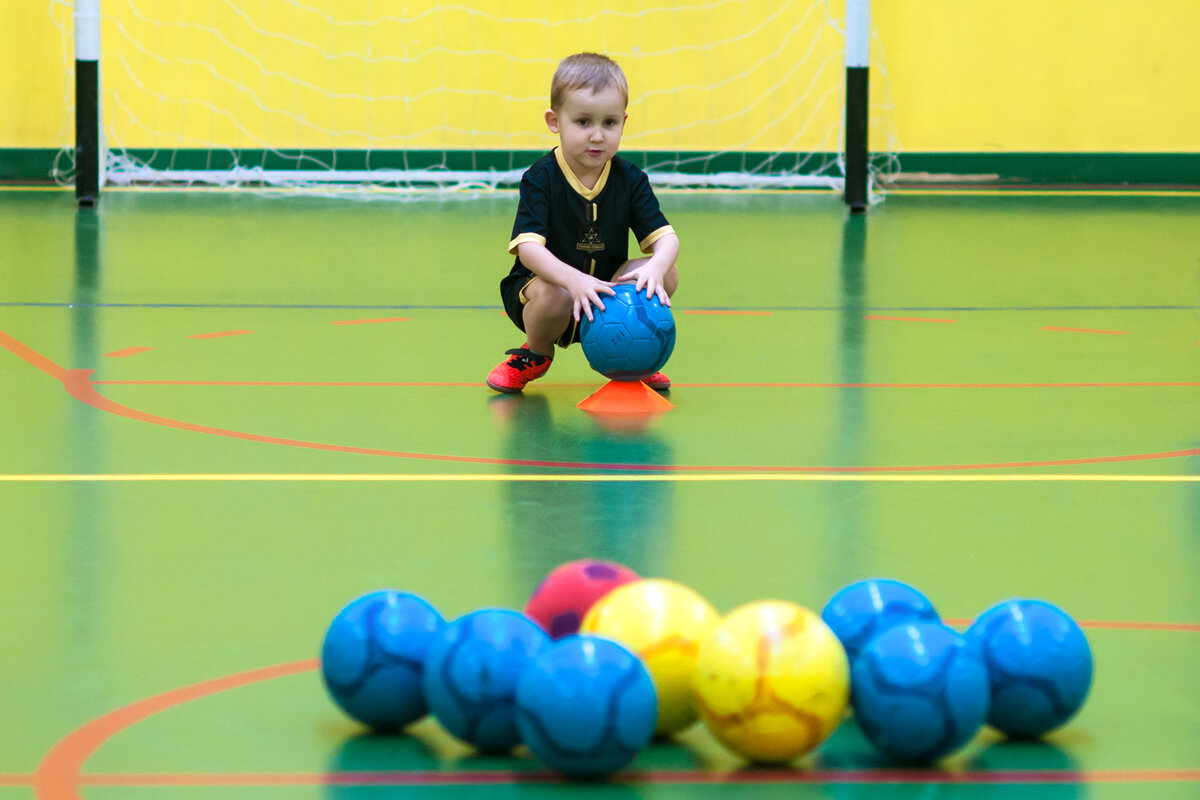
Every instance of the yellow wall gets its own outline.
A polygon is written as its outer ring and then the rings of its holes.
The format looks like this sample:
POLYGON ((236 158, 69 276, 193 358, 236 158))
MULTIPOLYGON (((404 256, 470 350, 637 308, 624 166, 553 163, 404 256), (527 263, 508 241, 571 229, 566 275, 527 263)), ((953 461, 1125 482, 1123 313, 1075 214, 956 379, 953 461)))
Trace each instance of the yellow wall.
MULTIPOLYGON (((439 0, 311 0, 298 6, 281 1, 180 3, 176 0, 102 0, 106 132, 112 145, 131 147, 295 147, 540 148, 552 141, 540 124, 550 74, 558 57, 584 48, 614 54, 626 69, 633 93, 625 145, 629 149, 836 150, 840 126, 841 38, 826 24, 824 2, 760 0, 714 2, 706 15, 667 8, 687 5, 620 0, 595 13, 585 4, 519 0, 478 0, 439 10, 439 0), (330 25, 319 5, 350 21, 383 15, 374 25, 330 25), (544 19, 547 8, 561 9, 562 19, 544 19), (185 7, 195 16, 185 26, 179 16, 185 7), (590 14, 586 24, 566 20, 590 14)), ((1151 4, 1088 0, 876 0, 874 10, 872 149, 883 149, 891 135, 901 151, 1200 151, 1200 50, 1191 42, 1200 28, 1200 2, 1164 0, 1151 4)), ((71 40, 70 6, 63 0, 4 0, 0 12, 7 47, 0 48, 0 147, 55 147, 71 141, 68 59, 61 42, 71 40)), ((829 3, 839 17, 842 3, 829 3)))
POLYGON ((977 0, 885 0, 873 4, 885 49, 901 141, 906 150, 945 151, 1099 151, 1200 152, 1200 3, 1195 0, 1162 0, 1150 3, 1118 0, 977 0))
MULTIPOLYGON (((73 117, 69 116, 68 91, 72 91, 65 72, 65 60, 73 56, 63 56, 63 37, 53 24, 49 3, 38 0, 3 0, 0 4, 0 147, 56 147, 73 140, 73 117)), ((56 9, 55 17, 62 19, 65 15, 56 9)))

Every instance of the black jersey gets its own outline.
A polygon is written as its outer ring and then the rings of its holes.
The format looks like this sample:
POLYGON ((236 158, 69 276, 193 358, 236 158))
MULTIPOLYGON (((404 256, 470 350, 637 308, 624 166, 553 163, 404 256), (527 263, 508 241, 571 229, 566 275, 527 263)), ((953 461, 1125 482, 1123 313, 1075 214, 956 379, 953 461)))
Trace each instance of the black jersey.
MULTIPOLYGON (((628 259, 629 230, 633 232, 642 251, 649 254, 652 243, 673 230, 661 210, 645 172, 617 156, 606 164, 594 188, 589 190, 581 184, 566 163, 557 147, 526 170, 521 182, 519 204, 509 248, 514 256, 520 243, 532 241, 545 245, 555 257, 575 268, 609 281, 628 259)), ((520 281, 522 286, 534 275, 517 258, 507 280, 520 281)))

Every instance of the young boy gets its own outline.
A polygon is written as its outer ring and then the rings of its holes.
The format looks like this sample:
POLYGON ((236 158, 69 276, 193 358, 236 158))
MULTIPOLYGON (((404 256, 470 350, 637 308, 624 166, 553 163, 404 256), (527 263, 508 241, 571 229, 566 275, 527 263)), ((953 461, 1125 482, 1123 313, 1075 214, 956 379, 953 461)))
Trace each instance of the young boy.
MULTIPOLYGON (((560 144, 527 170, 522 179, 518 209, 508 252, 517 256, 511 271, 501 282, 501 294, 507 314, 528 339, 488 375, 487 383, 494 391, 516 393, 549 370, 556 345, 565 347, 578 340, 581 315, 593 320, 592 306, 603 309, 603 295, 613 295, 615 282, 632 283, 668 306, 679 281, 675 264, 680 242, 662 212, 644 171, 616 156, 627 117, 628 85, 619 65, 603 55, 583 53, 564 58, 555 72, 551 88, 551 108, 544 113, 547 128, 559 136, 560 144), (628 260, 628 236, 631 229, 647 258, 628 260)), ((657 391, 669 388, 670 380, 659 371, 644 381, 657 391)))

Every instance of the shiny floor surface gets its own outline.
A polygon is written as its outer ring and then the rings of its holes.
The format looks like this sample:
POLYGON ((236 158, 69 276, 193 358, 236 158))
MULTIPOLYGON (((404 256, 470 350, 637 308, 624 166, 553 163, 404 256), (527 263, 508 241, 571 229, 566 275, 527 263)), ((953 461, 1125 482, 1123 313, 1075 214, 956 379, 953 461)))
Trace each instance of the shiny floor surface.
POLYGON ((521 337, 498 308, 515 196, 380 203, 226 193, 110 192, 96 211, 79 213, 65 192, 0 191, 0 686, 0 800, 451 797, 774 798, 1119 798, 1180 800, 1200 794, 1200 281, 1200 196, 891 196, 865 218, 848 218, 835 197, 801 194, 664 194, 663 204, 683 243, 670 412, 616 426, 575 406, 603 383, 574 348, 522 396, 494 396, 482 379, 521 337), (1007 742, 988 730, 934 768, 898 771, 872 752, 852 721, 791 769, 748 770, 698 727, 647 749, 626 772, 601 785, 562 785, 528 756, 478 757, 427 720, 403 736, 367 736, 325 697, 314 660, 328 620, 351 597, 384 586, 417 591, 450 617, 484 606, 519 607, 551 566, 581 556, 605 557, 692 586, 724 611, 758 598, 784 598, 818 610, 840 586, 864 577, 892 576, 920 586, 957 626, 1008 596, 1048 598, 1083 622, 1097 661, 1092 696, 1077 718, 1039 743, 1007 742))

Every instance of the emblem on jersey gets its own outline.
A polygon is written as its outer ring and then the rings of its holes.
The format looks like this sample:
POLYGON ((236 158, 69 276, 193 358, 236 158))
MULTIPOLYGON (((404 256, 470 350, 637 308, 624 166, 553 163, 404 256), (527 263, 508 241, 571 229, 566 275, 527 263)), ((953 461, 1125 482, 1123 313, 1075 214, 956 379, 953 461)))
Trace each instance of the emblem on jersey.
POLYGON ((576 249, 589 253, 599 252, 605 250, 605 244, 601 239, 601 234, 599 226, 595 224, 591 224, 581 229, 580 240, 576 245, 576 249))

